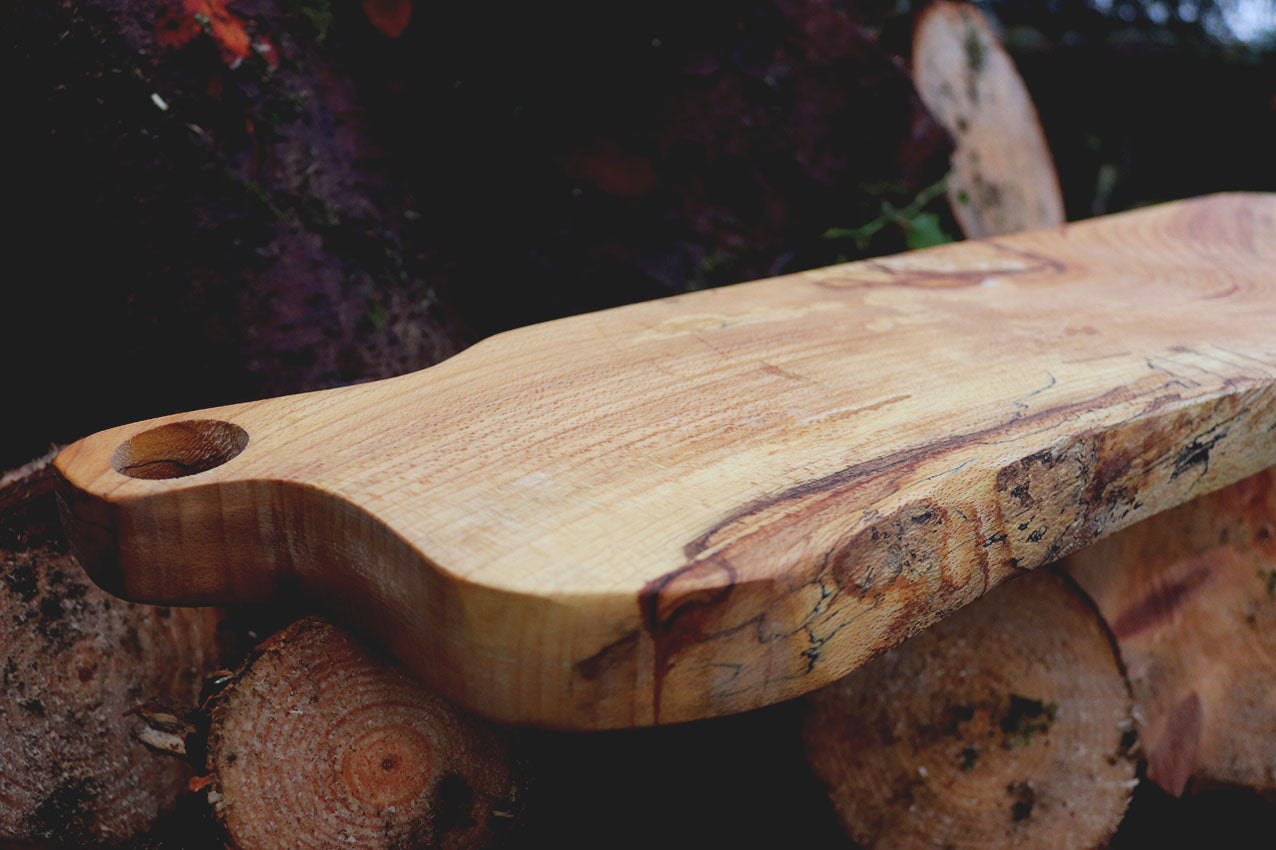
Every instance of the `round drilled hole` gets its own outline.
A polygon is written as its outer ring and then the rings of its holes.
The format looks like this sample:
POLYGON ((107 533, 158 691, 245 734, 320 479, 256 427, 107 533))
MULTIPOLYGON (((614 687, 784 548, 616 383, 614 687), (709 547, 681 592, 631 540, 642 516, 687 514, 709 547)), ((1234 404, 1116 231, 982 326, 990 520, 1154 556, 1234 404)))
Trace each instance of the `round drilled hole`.
POLYGON ((114 470, 130 477, 142 479, 169 479, 192 475, 220 466, 240 454, 250 441, 244 429, 232 423, 215 420, 194 420, 171 423, 139 433, 118 447, 112 455, 111 464, 114 470))

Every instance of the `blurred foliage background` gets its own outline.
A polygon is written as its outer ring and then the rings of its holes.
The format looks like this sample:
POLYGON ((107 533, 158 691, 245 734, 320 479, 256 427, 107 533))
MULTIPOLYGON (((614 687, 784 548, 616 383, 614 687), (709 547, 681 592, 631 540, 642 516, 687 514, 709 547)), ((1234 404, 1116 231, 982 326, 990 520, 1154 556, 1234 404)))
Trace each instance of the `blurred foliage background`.
MULTIPOLYGON (((940 242, 959 235, 942 193, 951 141, 918 102, 906 72, 917 4, 906 0, 708 0, 466 4, 375 0, 407 24, 390 39, 357 0, 9 0, 5 58, 13 95, 8 130, 14 154, 5 177, 11 271, 0 298, 10 409, 0 460, 9 466, 92 430, 162 413, 370 379, 426 366, 493 332, 554 317, 940 242), (191 12, 202 2, 218 6, 218 23, 191 12)), ((979 5, 994 19, 1038 106, 1072 220, 1217 190, 1276 190, 1276 0, 990 0, 979 5)))

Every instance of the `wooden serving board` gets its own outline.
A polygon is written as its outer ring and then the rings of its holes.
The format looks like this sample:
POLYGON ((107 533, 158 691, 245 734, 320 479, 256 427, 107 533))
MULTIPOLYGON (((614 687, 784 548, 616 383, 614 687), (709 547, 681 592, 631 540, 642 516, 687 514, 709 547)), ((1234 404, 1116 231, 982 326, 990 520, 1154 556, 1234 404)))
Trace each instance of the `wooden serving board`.
POLYGON ((99 584, 132 600, 185 603, 260 600, 299 586, 375 635, 445 695, 497 719, 557 727, 602 728, 674 722, 744 710, 798 695, 831 681, 1010 577, 1059 557, 1124 526, 1276 463, 1276 195, 1221 195, 993 240, 969 242, 573 317, 497 335, 430 369, 381 382, 160 418, 95 434, 66 449, 56 461, 73 549, 99 584))

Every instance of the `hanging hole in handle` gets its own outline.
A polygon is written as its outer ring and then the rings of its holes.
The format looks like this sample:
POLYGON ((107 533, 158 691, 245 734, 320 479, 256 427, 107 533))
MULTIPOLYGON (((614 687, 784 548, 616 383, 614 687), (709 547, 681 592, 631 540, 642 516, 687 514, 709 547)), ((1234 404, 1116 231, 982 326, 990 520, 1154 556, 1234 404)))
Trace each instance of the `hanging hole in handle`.
POLYGON ((223 465, 241 453, 249 442, 249 434, 237 424, 216 420, 192 420, 167 424, 140 433, 120 445, 111 456, 111 466, 116 472, 137 479, 168 479, 189 476, 223 465))

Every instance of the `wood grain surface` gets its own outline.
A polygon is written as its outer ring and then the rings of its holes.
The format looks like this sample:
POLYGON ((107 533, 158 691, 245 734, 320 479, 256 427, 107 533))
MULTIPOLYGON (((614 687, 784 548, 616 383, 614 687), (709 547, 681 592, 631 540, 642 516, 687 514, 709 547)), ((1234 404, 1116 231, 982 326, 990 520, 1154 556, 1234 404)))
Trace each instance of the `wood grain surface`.
POLYGON ((304 590, 379 638, 439 691, 496 719, 558 727, 599 728, 666 723, 750 709, 825 685, 1015 574, 1054 560, 1117 529, 1276 463, 1276 196, 1237 194, 1186 201, 1051 229, 958 244, 578 316, 497 335, 428 370, 380 382, 151 420, 92 435, 59 455, 64 515, 80 559, 100 584, 131 599, 201 603, 304 590))

